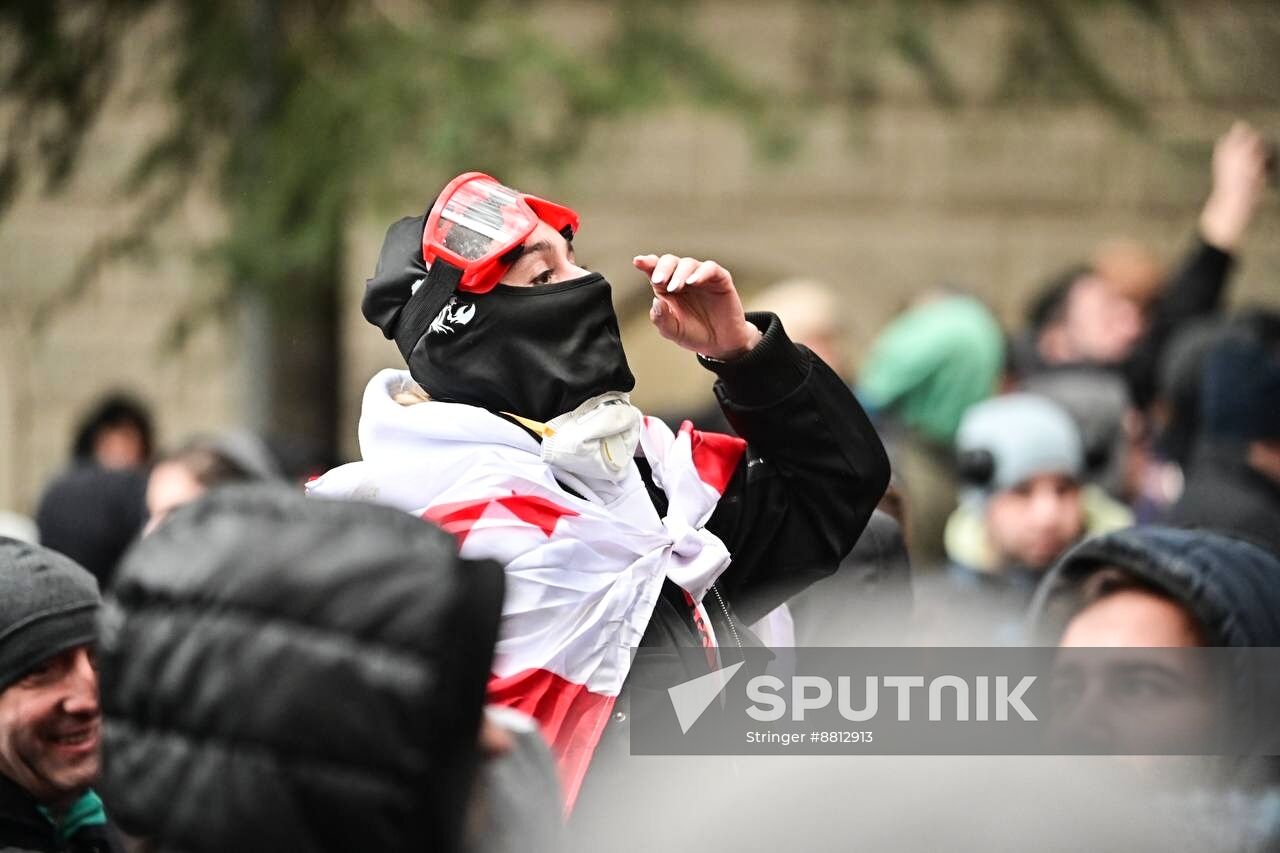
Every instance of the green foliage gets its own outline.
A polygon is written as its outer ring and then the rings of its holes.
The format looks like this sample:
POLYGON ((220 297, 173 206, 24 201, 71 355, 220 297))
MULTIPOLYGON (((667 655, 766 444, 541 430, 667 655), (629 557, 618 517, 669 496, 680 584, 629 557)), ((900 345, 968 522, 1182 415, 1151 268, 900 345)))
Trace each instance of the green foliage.
POLYGON ((48 174, 64 181, 117 68, 120 37, 153 7, 163 20, 153 49, 157 73, 147 84, 174 107, 174 120, 135 163, 123 190, 144 200, 132 222, 88 253, 73 277, 80 288, 105 261, 142 250, 147 235, 173 212, 197 179, 213 175, 228 215, 229 232, 211 251, 232 288, 257 290, 284 307, 334 283, 348 216, 369 199, 426 206, 429 189, 463 168, 503 172, 520 165, 555 171, 573 159, 597 123, 680 99, 739 115, 760 137, 763 150, 784 151, 786 138, 769 118, 775 98, 745 85, 687 32, 687 3, 617 2, 606 13, 612 28, 594 48, 560 46, 530 23, 528 4, 496 2, 419 2, 394 19, 370 0, 244 0, 222 3, 187 0, 97 0, 92 18, 113 20, 112 28, 90 36, 69 4, 49 3, 27 17, 8 9, 4 25, 25 51, 8 80, 29 114, 49 115, 48 132, 21 146, 3 163, 12 189, 26 164, 42 165, 48 174))
POLYGON ((0 90, 8 95, 4 150, 0 158, 0 215, 12 203, 21 184, 25 164, 33 162, 46 190, 59 190, 74 171, 85 135, 109 92, 116 73, 121 35, 151 0, 88 0, 76 5, 64 0, 20 0, 0 5, 0 90))

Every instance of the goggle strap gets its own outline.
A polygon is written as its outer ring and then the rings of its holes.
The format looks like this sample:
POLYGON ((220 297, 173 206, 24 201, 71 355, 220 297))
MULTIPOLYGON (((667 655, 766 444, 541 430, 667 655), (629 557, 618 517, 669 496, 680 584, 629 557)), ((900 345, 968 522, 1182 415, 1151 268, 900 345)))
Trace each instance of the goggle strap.
POLYGON ((402 355, 407 362, 414 348, 426 333, 436 317, 456 292, 461 281, 462 271, 438 257, 432 264, 424 282, 410 298, 401 311, 394 338, 402 355))

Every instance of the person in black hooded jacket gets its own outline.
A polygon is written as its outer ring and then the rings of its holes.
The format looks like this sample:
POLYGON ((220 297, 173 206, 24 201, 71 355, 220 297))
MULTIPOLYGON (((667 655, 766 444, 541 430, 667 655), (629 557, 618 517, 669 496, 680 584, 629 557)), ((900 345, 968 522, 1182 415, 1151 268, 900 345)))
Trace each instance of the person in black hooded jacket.
MULTIPOLYGON (((478 737, 503 588, 502 571, 493 562, 458 559, 451 537, 413 517, 385 507, 306 498, 283 487, 229 485, 174 511, 164 525, 129 551, 105 604, 100 627, 99 662, 105 723, 103 797, 126 831, 150 839, 160 851, 459 851, 480 761, 478 737)), ((553 784, 546 811, 556 813, 553 784)))

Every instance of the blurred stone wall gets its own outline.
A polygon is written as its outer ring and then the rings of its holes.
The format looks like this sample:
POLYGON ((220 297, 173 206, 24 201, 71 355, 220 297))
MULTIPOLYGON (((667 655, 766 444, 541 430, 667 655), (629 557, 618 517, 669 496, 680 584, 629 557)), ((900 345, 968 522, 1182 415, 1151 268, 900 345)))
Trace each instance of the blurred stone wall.
POLYGON ((66 193, 46 197, 29 182, 14 208, 0 222, 0 508, 32 514, 42 486, 69 458, 74 431, 87 409, 108 392, 124 390, 148 404, 155 413, 160 445, 170 445, 191 434, 234 425, 239 419, 240 358, 238 341, 227 325, 209 317, 210 298, 221 290, 216 270, 193 256, 192 249, 217 235, 221 217, 207 194, 198 191, 156 230, 156 252, 144 261, 104 264, 97 275, 77 281, 75 275, 89 246, 135 211, 133 204, 122 201, 119 186, 133 158, 164 119, 159 111, 121 102, 92 133, 81 170, 66 193))
MULTIPOLYGON (((710 379, 689 356, 663 343, 648 327, 646 286, 629 264, 635 253, 668 251, 715 258, 729 267, 747 294, 781 277, 801 274, 828 280, 837 290, 854 357, 914 292, 944 282, 980 293, 1009 325, 1016 324, 1030 295, 1049 275, 1116 235, 1146 240, 1172 264, 1187 244, 1208 185, 1208 145, 1239 114, 1280 138, 1280 59, 1274 52, 1280 17, 1272 2, 1222 4, 1181 0, 1177 20, 1201 77, 1188 86, 1154 29, 1121 10, 1091 18, 1085 34, 1127 92, 1148 106, 1150 133, 1135 134, 1109 113, 1076 97, 1011 104, 994 97, 1000 65, 992 51, 1011 27, 1004 3, 979 4, 934 23, 941 55, 966 95, 963 107, 940 107, 917 74, 891 54, 873 57, 878 91, 853 103, 835 91, 814 105, 795 104, 791 116, 798 148, 789 160, 763 159, 739 120, 715 111, 686 107, 634 118, 592 134, 582 157, 558 175, 505 175, 507 181, 573 205, 584 216, 578 257, 613 280, 641 406, 658 412, 695 408, 708 398, 710 379)), ((0 400, 0 507, 31 511, 41 483, 63 462, 78 411, 108 387, 131 387, 154 404, 166 444, 197 430, 234 425, 242 420, 243 351, 232 324, 204 324, 182 349, 162 348, 173 318, 217 282, 182 254, 186 235, 216 230, 216 214, 194 201, 180 220, 167 224, 159 265, 117 268, 34 337, 23 318, 54 268, 67 269, 83 237, 119 209, 91 168, 72 194, 53 200, 30 199, 0 224, 0 341, 4 362, 0 400)), ((858 45, 856 27, 846 20, 838 42, 820 4, 704 3, 692 24, 736 69, 788 92, 827 73, 858 45)), ((386 223, 425 204, 434 187, 400 211, 367 212, 351 230, 344 390, 346 451, 353 456, 360 391, 376 368, 400 365, 397 351, 358 315, 362 281, 372 270, 386 223)), ((1272 193, 1249 234, 1230 300, 1280 304, 1280 205, 1272 193)), ((588 38, 600 27, 591 4, 565 1, 544 11, 558 38, 588 38)), ((119 160, 147 128, 142 122, 102 128, 119 160)))

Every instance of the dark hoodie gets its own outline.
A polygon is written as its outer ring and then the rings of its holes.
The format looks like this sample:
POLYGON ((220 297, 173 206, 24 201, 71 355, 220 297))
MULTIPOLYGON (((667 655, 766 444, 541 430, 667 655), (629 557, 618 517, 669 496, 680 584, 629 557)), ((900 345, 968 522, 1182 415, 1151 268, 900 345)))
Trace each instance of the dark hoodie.
POLYGON ((160 848, 188 851, 457 850, 476 770, 477 736, 499 619, 503 572, 494 562, 460 560, 451 537, 410 515, 387 507, 305 498, 281 486, 226 487, 174 512, 165 525, 130 551, 103 609, 100 650, 101 699, 105 717, 103 797, 126 830, 152 838, 160 848))
POLYGON ((143 527, 147 518, 146 499, 147 473, 137 469, 107 469, 91 461, 78 461, 59 474, 48 486, 41 497, 35 516, 42 544, 71 558, 90 571, 104 588, 109 584, 120 558, 143 527))
MULTIPOLYGON (((1032 603, 1029 617, 1032 637, 1055 645, 1073 609, 1062 607, 1093 573, 1107 567, 1117 568, 1158 589, 1185 608, 1199 625, 1206 646, 1244 648, 1280 646, 1280 557, 1249 542, 1214 533, 1159 527, 1129 528, 1090 539, 1068 552, 1043 580, 1032 603)), ((1261 721, 1280 719, 1280 696, 1275 695, 1274 679, 1255 680, 1243 668, 1233 676, 1231 687, 1234 699, 1261 721)), ((1270 731, 1269 754, 1280 753, 1280 731, 1269 725, 1258 728, 1270 731)))
POLYGON ((1055 629, 1047 605, 1061 594, 1078 588, 1091 574, 1107 566, 1117 567, 1156 587, 1186 607, 1199 624, 1208 645, 1242 647, 1280 646, 1280 558, 1251 543, 1214 533, 1151 526, 1125 529, 1087 540, 1068 552, 1044 579, 1031 606, 1031 623, 1039 629, 1055 629))

